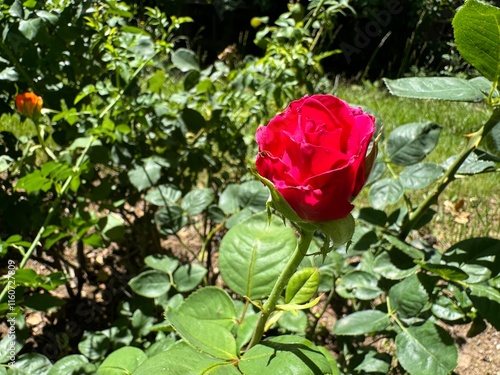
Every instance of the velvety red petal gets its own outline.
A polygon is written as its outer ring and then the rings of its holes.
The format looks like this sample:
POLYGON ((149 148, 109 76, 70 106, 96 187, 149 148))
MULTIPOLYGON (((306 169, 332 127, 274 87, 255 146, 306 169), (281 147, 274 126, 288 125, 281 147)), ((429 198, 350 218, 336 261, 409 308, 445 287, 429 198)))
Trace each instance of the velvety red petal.
POLYGON ((339 199, 336 197, 332 197, 332 192, 328 190, 315 189, 309 186, 301 186, 297 187, 288 187, 278 188, 278 190, 302 220, 311 222, 335 220, 346 217, 352 211, 353 205, 347 200, 339 199))
POLYGON ((351 132, 349 140, 349 150, 351 154, 351 164, 356 173, 352 195, 353 197, 357 195, 362 188, 366 181, 365 168, 366 153, 370 142, 375 130, 375 120, 370 114, 363 114, 355 117, 355 125, 351 132))
POLYGON ((300 108, 307 97, 303 98, 293 102, 281 113, 277 115, 269 122, 267 126, 261 126, 257 129, 256 140, 259 147, 259 151, 268 151, 275 156, 280 157, 282 156, 285 150, 282 140, 282 131, 286 130, 288 133, 295 134, 299 122, 298 117, 298 108, 300 108))
POLYGON ((272 182, 276 186, 294 186, 299 183, 290 172, 290 167, 282 162, 280 159, 274 157, 269 154, 264 152, 257 155, 256 162, 256 168, 260 175, 266 178, 272 182))

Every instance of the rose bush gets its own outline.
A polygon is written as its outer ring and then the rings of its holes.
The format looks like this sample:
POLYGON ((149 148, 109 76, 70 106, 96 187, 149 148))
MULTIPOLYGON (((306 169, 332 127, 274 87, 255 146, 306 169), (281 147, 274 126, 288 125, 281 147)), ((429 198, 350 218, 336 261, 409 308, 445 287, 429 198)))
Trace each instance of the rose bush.
POLYGON ((353 208, 351 201, 359 192, 367 179, 373 160, 366 157, 367 149, 375 130, 375 118, 360 108, 351 107, 344 101, 331 95, 314 95, 292 102, 286 110, 273 118, 267 126, 262 126, 257 129, 256 138, 259 148, 259 152, 256 159, 256 167, 260 175, 271 181, 279 192, 302 220, 310 222, 330 221, 346 217, 353 208))

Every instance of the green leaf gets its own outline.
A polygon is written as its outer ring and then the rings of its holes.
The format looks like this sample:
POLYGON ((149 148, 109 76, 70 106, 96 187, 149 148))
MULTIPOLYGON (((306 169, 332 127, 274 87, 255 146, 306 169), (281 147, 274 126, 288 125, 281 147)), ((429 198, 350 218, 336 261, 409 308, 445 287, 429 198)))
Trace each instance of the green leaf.
POLYGON ((286 288, 285 299, 285 303, 290 304, 300 304, 308 302, 316 293, 319 285, 320 277, 318 268, 306 267, 297 271, 290 279, 286 288))
POLYGON ((297 333, 298 334, 305 335, 308 324, 308 320, 307 315, 304 311, 300 310, 296 310, 296 316, 289 311, 285 311, 278 321, 279 326, 289 332, 297 333))
POLYGON ((182 72, 186 72, 192 70, 200 70, 199 62, 194 52, 190 50, 183 48, 178 48, 173 54, 171 60, 175 67, 182 71, 182 72))
POLYGON ((212 202, 214 198, 214 194, 211 188, 207 188, 203 189, 199 189, 193 190, 186 194, 184 198, 182 199, 181 206, 190 216, 199 214, 205 210, 212 202))
POLYGON ((400 126, 393 130, 389 136, 387 142, 387 154, 392 163, 404 166, 412 165, 424 159, 435 147, 439 138, 441 127, 434 123, 428 122, 426 123, 411 123, 400 126))
POLYGON ((269 196, 269 192, 261 182, 257 181, 248 181, 241 184, 229 184, 219 197, 219 207, 227 214, 234 214, 238 209, 242 209, 246 208, 255 213, 264 210, 266 202, 269 196))
MULTIPOLYGON (((362 360, 360 364, 356 366, 354 370, 358 373, 363 374, 388 374, 391 367, 391 357, 387 354, 383 353, 379 353, 374 350, 370 350, 367 352, 361 352, 362 360)), ((355 356, 352 361, 356 360, 355 356)))
POLYGON ((165 273, 154 270, 150 270, 143 272, 131 279, 128 284, 134 292, 142 296, 149 298, 154 298, 164 294, 169 291, 171 286, 169 277, 165 273))
POLYGON ((122 375, 127 373, 130 374, 142 363, 148 358, 142 350, 134 347, 123 347, 109 354, 99 367, 96 374, 99 375, 122 375))
POLYGON ((428 187, 435 182, 441 177, 444 172, 444 168, 438 164, 432 163, 419 163, 408 167, 403 170, 399 176, 399 180, 404 188, 413 190, 424 189, 428 187))
POLYGON ((483 282, 491 278, 493 274, 497 274, 500 269, 500 240, 489 238, 470 238, 454 245, 447 250, 443 255, 442 260, 451 266, 457 267, 468 274, 469 277, 465 280, 468 283, 478 283, 483 282))
POLYGON ((175 271, 179 264, 178 260, 163 254, 153 254, 155 255, 150 255, 145 258, 144 261, 146 265, 158 271, 165 272, 163 273, 171 274, 175 271))
POLYGON ((149 358, 150 358, 156 355, 165 351, 170 347, 176 342, 175 338, 171 336, 169 336, 165 338, 158 341, 156 341, 150 346, 146 349, 146 353, 149 358))
POLYGON ((261 314, 253 313, 249 314, 248 310, 247 313, 242 323, 238 325, 237 333, 236 338, 237 336, 237 347, 240 349, 245 345, 249 343, 252 337, 256 327, 258 321, 261 314))
POLYGON ((373 274, 361 271, 353 271, 340 278, 336 288, 337 293, 342 297, 347 299, 356 298, 363 300, 370 300, 374 299, 380 295, 382 291, 378 286, 378 280, 373 274))
POLYGON ((392 250, 390 251, 385 251, 376 256, 374 262, 373 271, 390 280, 399 280, 407 277, 413 274, 418 270, 418 266, 413 263, 412 259, 403 254, 397 250, 392 250))
POLYGON ((165 206, 169 205, 176 204, 181 197, 182 196, 182 192, 172 186, 168 185, 161 185, 156 188, 148 190, 145 197, 146 201, 153 204, 157 206, 165 206))
POLYGON ((466 60, 483 75, 492 82, 498 83, 500 76, 500 35, 500 9, 476 0, 468 0, 463 7, 460 8, 453 19, 454 35, 457 47, 462 57, 466 60))
POLYGON ((154 375, 158 374, 173 375, 193 375, 206 374, 207 371, 217 365, 221 365, 227 362, 204 354, 190 346, 186 343, 181 341, 171 346, 165 351, 158 354, 150 358, 141 364, 133 373, 133 375, 154 375))
POLYGON ((465 314, 460 307, 449 298, 443 295, 438 297, 434 302, 431 308, 432 313, 438 318, 447 321, 452 321, 461 320, 465 318, 465 314))
POLYGON ((80 352, 88 358, 92 360, 97 360, 101 358, 106 354, 110 347, 111 343, 109 337, 102 332, 93 332, 85 331, 83 336, 81 340, 78 344, 78 348, 80 352))
MULTIPOLYGON (((465 160, 461 165, 457 172, 458 175, 474 175, 493 170, 496 168, 496 164, 491 161, 480 160, 478 156, 474 153, 471 153, 465 160)), ((457 157, 456 155, 449 158, 442 164, 445 169, 449 168, 457 157)))
POLYGON ((423 309, 429 298, 425 289, 418 279, 417 275, 412 275, 391 287, 389 291, 389 297, 391 302, 391 306, 397 313, 399 317, 403 319, 408 318, 416 317, 421 310, 423 309))
POLYGON ((174 281, 176 289, 180 292, 187 292, 192 290, 198 286, 203 280, 207 273, 207 269, 201 265, 194 263, 192 264, 187 264, 183 265, 176 270, 173 276, 174 281))
POLYGON ((158 182, 161 176, 161 172, 162 166, 156 162, 153 158, 146 158, 148 159, 143 159, 142 163, 134 166, 134 168, 129 171, 128 174, 129 179, 132 185, 141 191, 152 186, 158 182))
POLYGON ((54 310, 63 305, 67 302, 64 299, 58 298, 51 295, 47 293, 41 294, 43 293, 35 293, 35 294, 28 296, 25 301, 25 306, 31 310, 40 311, 49 311, 54 310))
POLYGON ((27 353, 22 355, 17 358, 12 370, 9 371, 9 374, 18 375, 47 375, 52 367, 52 365, 49 359, 42 355, 37 353, 27 353))
POLYGON ((8 14, 14 18, 23 18, 23 6, 21 0, 15 0, 9 9, 8 14))
POLYGON ((21 20, 19 23, 19 30, 24 37, 29 40, 33 40, 37 35, 39 31, 43 24, 43 20, 40 18, 32 18, 34 19, 25 20, 21 20))
POLYGON ((47 374, 50 375, 58 375, 62 374, 69 375, 76 375, 85 374, 84 369, 89 363, 87 358, 83 355, 73 354, 64 357, 57 361, 47 374))
POLYGON ((384 233, 383 236, 389 243, 409 257, 413 259, 424 259, 425 254, 420 250, 412 246, 401 240, 395 236, 389 233, 384 233))
POLYGON ((177 314, 186 315, 195 318, 200 321, 206 322, 222 326, 228 330, 232 330, 237 320, 236 308, 235 307, 234 302, 225 291, 217 287, 204 287, 193 293, 175 310, 177 314))
POLYGON ((263 373, 276 375, 293 374, 307 375, 326 374, 336 373, 337 368, 332 368, 332 362, 316 347, 309 340, 296 336, 289 336, 285 335, 266 339, 246 352, 242 357, 238 365, 241 372, 245 375, 262 375, 263 373))
POLYGON ((3 80, 15 82, 18 81, 19 77, 19 75, 15 69, 14 67, 8 67, 1 71, 0 72, 0 80, 3 80))
POLYGON ((180 119, 186 131, 189 131, 196 134, 202 129, 206 128, 206 121, 200 112, 190 108, 184 108, 180 113, 180 119))
POLYGON ((265 298, 270 292, 296 246, 296 239, 293 229, 283 226, 283 221, 273 216, 269 225, 266 212, 252 216, 243 222, 232 227, 222 239, 219 251, 219 266, 222 277, 229 288, 238 294, 253 299, 265 298))
POLYGON ((227 360, 235 360, 237 357, 237 351, 235 339, 229 330, 220 324, 205 320, 201 320, 197 317, 188 315, 181 313, 180 308, 176 310, 167 309, 166 316, 171 325, 184 340, 199 350, 216 358, 227 360))
POLYGON ((472 301, 474 306, 485 319, 489 322, 498 330, 500 330, 500 314, 498 313, 500 310, 500 291, 488 285, 476 284, 469 285, 470 293, 470 298, 472 301))
POLYGON ((266 207, 266 203, 269 197, 269 192, 266 188, 261 182, 254 180, 250 181, 246 181, 239 186, 238 197, 237 197, 239 206, 242 208, 247 208, 255 213, 263 211, 266 207))
POLYGON ((453 340, 445 330, 428 321, 421 326, 412 326, 398 333, 395 340, 397 357, 404 369, 413 375, 447 375, 457 367, 458 353, 456 346, 453 340))
POLYGON ((476 85, 467 80, 455 77, 413 77, 409 78, 403 78, 394 80, 388 79, 383 79, 391 94, 402 97, 422 99, 431 99, 457 101, 471 101, 475 102, 484 100, 486 96, 476 85))
POLYGON ((188 224, 188 219, 184 215, 183 209, 179 206, 175 205, 169 205, 171 206, 166 206, 156 212, 155 217, 155 221, 158 227, 159 232, 164 235, 169 235, 177 233, 181 229, 188 224))
POLYGON ((340 335, 348 335, 352 336, 365 334, 375 332, 379 332, 385 330, 390 324, 390 319, 387 313, 376 310, 368 310, 364 311, 360 311, 350 314, 343 318, 337 321, 333 329, 333 334, 340 335))
POLYGON ((369 198, 371 206, 376 209, 382 210, 388 205, 397 203, 404 195, 404 191, 403 187, 399 181, 395 179, 391 178, 385 178, 378 181, 371 186, 369 193, 369 198))
POLYGON ((469 277, 467 273, 456 267, 447 265, 440 264, 436 264, 428 263, 416 260, 415 263, 419 265, 424 269, 436 275, 437 275, 446 280, 457 281, 461 281, 465 280, 469 277))

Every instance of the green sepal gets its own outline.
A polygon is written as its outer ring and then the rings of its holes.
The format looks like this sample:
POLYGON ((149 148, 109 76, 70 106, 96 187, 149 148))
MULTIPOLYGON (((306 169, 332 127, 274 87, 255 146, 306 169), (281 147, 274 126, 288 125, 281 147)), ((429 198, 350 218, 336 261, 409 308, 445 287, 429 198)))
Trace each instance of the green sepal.
POLYGON ((331 239, 334 244, 331 246, 325 246, 325 252, 342 245, 350 241, 354 233, 355 221, 351 214, 349 214, 344 218, 330 221, 316 222, 306 222, 302 220, 275 187, 272 182, 259 174, 254 168, 250 168, 250 172, 266 186, 270 189, 271 199, 266 206, 269 214, 269 208, 271 206, 281 214, 285 218, 292 222, 305 231, 312 232, 319 228, 328 238, 325 240, 331 239))

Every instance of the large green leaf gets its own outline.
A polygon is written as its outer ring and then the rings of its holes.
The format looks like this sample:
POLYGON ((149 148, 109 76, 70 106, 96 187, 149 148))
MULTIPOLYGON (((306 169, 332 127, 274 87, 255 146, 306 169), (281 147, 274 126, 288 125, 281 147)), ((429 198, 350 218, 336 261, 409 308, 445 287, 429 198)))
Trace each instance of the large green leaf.
POLYGON ((397 203, 404 195, 404 189, 399 180, 391 178, 385 178, 378 181, 371 186, 369 193, 369 197, 370 203, 372 207, 378 210, 382 210, 388 205, 397 203))
POLYGON ((144 258, 144 261, 146 265, 154 269, 168 274, 172 274, 177 268, 179 264, 178 260, 163 254, 153 254, 155 255, 150 255, 144 258))
POLYGON ((188 222, 188 220, 184 213, 183 209, 177 205, 169 205, 171 206, 166 206, 156 212, 155 217, 155 221, 158 227, 159 232, 164 235, 174 234, 184 227, 188 222))
POLYGON ((234 302, 225 291, 216 287, 205 287, 191 294, 177 309, 178 314, 188 315, 202 321, 204 321, 220 325, 231 331, 237 320, 237 316, 234 302))
POLYGON ((373 274, 362 271, 354 271, 340 278, 336 288, 337 293, 344 298, 348 299, 353 298, 357 298, 363 300, 371 300, 379 296, 383 292, 378 286, 378 280, 373 274))
POLYGON ((247 296, 252 299, 262 298, 268 295, 296 246, 296 239, 293 229, 283 226, 283 221, 273 216, 269 224, 266 212, 253 216, 231 228, 222 239, 219 252, 219 263, 221 275, 228 286, 236 293, 247 296))
POLYGON ((178 48, 173 54, 171 58, 173 65, 183 72, 186 72, 192 70, 200 70, 199 62, 194 52, 190 50, 183 48, 178 48))
POLYGON ((484 318, 490 322, 497 330, 500 330, 500 291, 488 285, 476 284, 469 285, 470 293, 470 298, 472 301, 474 306, 484 318))
POLYGON ((228 329, 221 325, 207 320, 201 320, 197 317, 184 314, 179 309, 175 310, 169 309, 166 314, 168 321, 181 337, 191 345, 199 350, 216 358, 227 360, 233 360, 237 358, 236 340, 228 329))
POLYGON ((58 375, 62 374, 69 375, 76 375, 85 374, 84 368, 89 364, 88 360, 85 356, 81 355, 73 354, 74 355, 69 355, 62 358, 55 363, 53 367, 49 370, 48 375, 58 375))
POLYGON ((161 185, 156 188, 148 190, 148 191, 145 197, 145 200, 155 205, 160 206, 164 206, 174 204, 179 200, 183 193, 176 188, 170 185, 161 185))
POLYGON ((500 273, 500 240, 489 238, 470 238, 454 245, 445 252, 442 259, 449 265, 457 267, 466 272, 469 277, 464 281, 468 283, 480 283, 492 278, 500 273))
POLYGON ((350 314, 336 322, 336 323, 333 329, 333 334, 342 335, 360 335, 375 332, 379 332, 390 326, 390 319, 387 313, 376 310, 367 310, 365 311, 360 311, 350 314))
MULTIPOLYGON (((494 170, 496 168, 496 164, 494 162, 487 160, 481 160, 476 153, 471 153, 465 160, 461 165, 456 174, 469 175, 473 175, 494 170)), ((450 157, 441 164, 446 170, 450 167, 457 157, 456 155, 450 157)))
POLYGON ((135 187, 140 191, 152 186, 158 182, 161 176, 161 170, 162 166, 156 162, 153 158, 147 158, 142 161, 142 163, 135 166, 128 172, 128 176, 131 183, 135 187))
POLYGON ((405 166, 411 165, 417 163, 425 158, 435 147, 439 138, 441 127, 434 123, 426 122, 428 123, 411 123, 400 126, 390 133, 387 142, 387 154, 392 163, 405 166))
POLYGON ((130 374, 142 363, 148 358, 144 352, 138 348, 132 347, 123 347, 109 354, 99 367, 97 371, 96 375, 117 375, 130 374))
POLYGON ((465 4, 456 14, 453 20, 455 42, 460 53, 465 59, 490 81, 499 83, 500 75, 500 9, 476 0, 468 0, 465 4))
POLYGON ((154 298, 166 293, 170 290, 171 285, 170 280, 167 274, 156 270, 148 270, 136 276, 130 280, 128 284, 134 292, 142 296, 150 298, 154 298))
POLYGON ((194 375, 205 374, 207 370, 217 365, 221 365, 227 362, 215 358, 200 352, 184 342, 177 342, 166 350, 152 357, 141 364, 133 373, 133 375, 194 375))
POLYGON ((42 355, 37 353, 27 353, 20 356, 19 357, 10 371, 9 369, 9 374, 16 375, 47 375, 51 369, 52 365, 49 359, 42 355))
POLYGON ((192 290, 200 284, 207 273, 207 269, 199 264, 194 263, 192 264, 187 264, 183 265, 177 269, 173 275, 173 278, 176 289, 181 292, 187 292, 192 290))
POLYGON ((186 194, 182 200, 181 206, 190 216, 199 214, 205 210, 212 202, 214 198, 214 194, 212 189, 206 188, 204 189, 199 189, 193 190, 186 194))
POLYGON ((19 23, 19 30, 27 39, 31 41, 32 40, 37 36, 40 29, 43 25, 44 24, 42 19, 40 18, 34 18, 26 20, 21 20, 19 23))
POLYGON ((424 189, 428 187, 440 178, 444 172, 444 168, 442 166, 435 163, 420 163, 410 166, 403 170, 399 176, 399 180, 404 188, 409 189, 415 190, 420 189, 424 189))
POLYGON ((428 321, 423 326, 412 326, 400 332, 396 337, 396 352, 398 359, 405 370, 414 375, 447 375, 457 367, 458 352, 453 340, 444 329, 428 321))
POLYGON ((99 359, 105 355, 109 348, 111 343, 109 337, 102 332, 93 332, 85 331, 82 340, 79 342, 78 347, 79 351, 88 358, 92 360, 96 360, 99 359))
POLYGON ((383 79, 392 95, 404 97, 422 99, 431 99, 457 101, 479 101, 484 100, 485 95, 479 87, 473 82, 463 79, 455 77, 413 77, 409 78, 403 78, 394 80, 388 79, 383 79))
POLYGON ((332 358, 327 358, 323 352, 317 348, 309 340, 296 336, 279 336, 264 340, 259 344, 253 347, 244 354, 239 363, 239 369, 245 375, 260 375, 264 374, 283 375, 297 374, 306 375, 337 374, 338 371, 332 358))
POLYGON ((399 318, 411 318, 416 316, 423 309, 429 298, 425 289, 418 279, 417 275, 412 275, 391 287, 389 291, 389 295, 391 303, 391 307, 397 311, 399 318))

